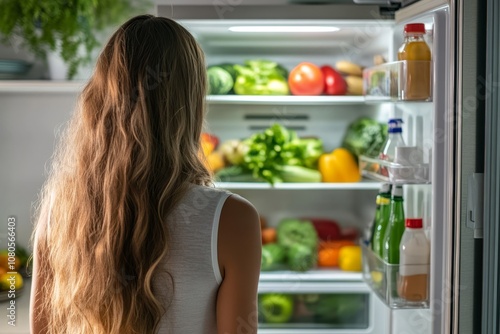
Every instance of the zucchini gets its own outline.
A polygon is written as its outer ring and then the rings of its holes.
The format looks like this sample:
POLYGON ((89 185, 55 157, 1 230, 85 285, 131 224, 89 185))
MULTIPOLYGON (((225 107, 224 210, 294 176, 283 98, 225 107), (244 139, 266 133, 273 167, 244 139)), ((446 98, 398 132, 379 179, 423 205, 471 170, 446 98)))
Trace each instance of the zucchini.
POLYGON ((284 182, 321 182, 322 177, 320 171, 304 167, 298 166, 285 165, 280 167, 280 175, 284 182))

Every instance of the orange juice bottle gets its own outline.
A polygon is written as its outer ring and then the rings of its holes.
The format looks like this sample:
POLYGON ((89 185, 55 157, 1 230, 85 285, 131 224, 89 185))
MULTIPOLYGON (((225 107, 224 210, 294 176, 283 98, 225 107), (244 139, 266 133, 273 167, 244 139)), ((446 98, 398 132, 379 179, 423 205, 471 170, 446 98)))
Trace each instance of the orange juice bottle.
POLYGON ((402 94, 402 98, 406 100, 425 100, 429 98, 431 94, 431 54, 430 49, 424 39, 425 27, 424 23, 414 23, 405 25, 404 30, 404 34, 405 38, 403 43, 398 52, 398 60, 406 60, 406 86, 402 94))

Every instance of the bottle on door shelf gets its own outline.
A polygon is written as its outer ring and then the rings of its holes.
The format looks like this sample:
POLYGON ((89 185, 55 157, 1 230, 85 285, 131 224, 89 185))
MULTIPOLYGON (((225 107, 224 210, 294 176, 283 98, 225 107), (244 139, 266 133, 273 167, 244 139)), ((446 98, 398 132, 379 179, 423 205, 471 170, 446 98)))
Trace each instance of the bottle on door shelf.
POLYGON ((383 243, 386 229, 389 223, 390 213, 391 193, 391 189, 392 185, 388 184, 387 192, 381 192, 379 202, 379 209, 378 214, 374 223, 371 247, 374 253, 381 258, 382 258, 383 243))
POLYGON ((377 221, 379 221, 382 196, 390 198, 391 184, 387 183, 383 183, 380 188, 378 194, 376 198, 376 206, 375 215, 373 220, 366 230, 365 235, 365 245, 372 247, 375 233, 375 230, 377 225, 377 221))
POLYGON ((428 292, 430 253, 430 245, 428 240, 422 227, 423 226, 421 217, 413 219, 406 219, 406 228, 402 238, 399 250, 400 252, 400 261, 398 287, 398 293, 399 297, 411 302, 425 302, 428 298, 428 292))
MULTIPOLYGON (((404 122, 400 119, 390 119, 388 122, 388 134, 386 139, 379 154, 379 159, 388 161, 393 162, 395 157, 396 147, 406 146, 402 136, 402 131, 401 124, 404 122)), ((380 166, 379 174, 386 177, 389 177, 389 172, 387 167, 380 166)))
POLYGON ((396 154, 396 147, 406 146, 402 136, 402 129, 401 124, 403 123, 402 119, 389 119, 388 124, 388 135, 382 147, 379 157, 382 160, 390 161, 393 162, 396 154))
POLYGON ((402 99, 407 100, 425 100, 429 98, 431 94, 431 50, 423 38, 426 32, 424 23, 413 23, 405 25, 404 30, 404 42, 398 51, 398 60, 406 60, 406 72, 405 89, 402 90, 401 95, 402 99))
POLYGON ((400 256, 399 247, 405 228, 405 221, 403 203, 403 189, 401 185, 393 187, 392 194, 389 223, 386 229, 383 242, 382 259, 389 264, 399 264, 399 254, 400 256))

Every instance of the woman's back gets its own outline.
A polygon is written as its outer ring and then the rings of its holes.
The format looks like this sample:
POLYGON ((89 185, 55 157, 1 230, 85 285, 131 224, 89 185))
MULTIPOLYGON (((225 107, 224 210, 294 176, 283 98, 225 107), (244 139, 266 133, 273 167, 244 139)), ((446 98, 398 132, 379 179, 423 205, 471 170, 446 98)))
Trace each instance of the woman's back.
POLYGON ((222 280, 217 257, 217 243, 219 219, 223 205, 230 194, 225 191, 209 187, 193 185, 168 218, 170 235, 169 250, 167 257, 158 268, 161 272, 154 278, 154 287, 161 297, 167 311, 162 319, 159 333, 217 333, 216 312, 216 303, 217 291, 222 280))

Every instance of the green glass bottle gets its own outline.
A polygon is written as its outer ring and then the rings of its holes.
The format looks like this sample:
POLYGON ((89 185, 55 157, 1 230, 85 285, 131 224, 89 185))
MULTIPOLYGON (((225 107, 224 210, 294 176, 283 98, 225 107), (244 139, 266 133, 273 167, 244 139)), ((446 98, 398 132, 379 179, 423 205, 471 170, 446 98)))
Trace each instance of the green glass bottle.
POLYGON ((391 185, 387 183, 385 188, 379 194, 378 203, 379 205, 374 224, 371 242, 371 246, 374 253, 378 256, 382 258, 383 252, 383 245, 385 233, 387 227, 389 223, 390 214, 391 192, 391 185))
POLYGON ((403 195, 403 190, 402 186, 397 186, 393 188, 392 194, 389 224, 385 232, 383 243, 382 258, 384 261, 390 264, 399 264, 400 246, 401 239, 405 229, 405 223, 403 195))

